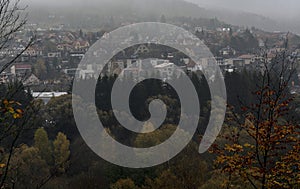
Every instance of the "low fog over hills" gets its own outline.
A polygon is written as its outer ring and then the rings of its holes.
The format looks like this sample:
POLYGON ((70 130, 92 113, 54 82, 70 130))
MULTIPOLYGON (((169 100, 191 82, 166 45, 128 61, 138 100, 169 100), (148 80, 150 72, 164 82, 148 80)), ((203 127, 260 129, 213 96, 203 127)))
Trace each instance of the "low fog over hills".
POLYGON ((185 0, 187 1, 195 3, 202 7, 213 8, 219 8, 231 10, 238 10, 246 12, 250 12, 265 16, 276 19, 281 20, 291 19, 296 18, 300 16, 299 10, 300 4, 298 0, 262 0, 264 1, 258 0, 245 1, 235 0, 185 0))
POLYGON ((294 8, 288 11, 280 11, 278 2, 283 2, 283 0, 277 0, 270 2, 270 0, 263 2, 253 1, 241 4, 238 0, 228 0, 224 1, 218 0, 189 0, 185 1, 181 0, 53 0, 49 1, 31 0, 27 0, 23 2, 29 6, 30 12, 30 21, 35 22, 50 22, 54 23, 62 22, 65 24, 75 25, 79 27, 88 27, 85 25, 91 24, 98 27, 112 20, 108 20, 113 16, 126 19, 131 18, 130 21, 156 21, 162 15, 169 17, 178 16, 210 18, 215 18, 230 24, 251 27, 253 26, 262 29, 270 31, 291 31, 296 33, 300 33, 300 24, 297 23, 298 18, 294 15, 299 14, 294 12, 295 8, 298 3, 293 6, 291 2, 296 0, 289 0, 290 4, 285 3, 283 8, 292 7, 294 8), (186 1, 192 1, 192 3, 186 1))
POLYGON ((220 16, 220 18, 223 18, 224 20, 234 24, 243 24, 243 22, 249 24, 254 25, 258 27, 265 27, 272 31, 272 25, 278 29, 285 31, 289 30, 300 34, 300 14, 299 10, 300 6, 300 2, 297 0, 263 0, 265 1, 257 0, 246 1, 234 0, 185 0, 191 2, 203 7, 207 8, 211 10, 216 10, 225 17, 220 16))

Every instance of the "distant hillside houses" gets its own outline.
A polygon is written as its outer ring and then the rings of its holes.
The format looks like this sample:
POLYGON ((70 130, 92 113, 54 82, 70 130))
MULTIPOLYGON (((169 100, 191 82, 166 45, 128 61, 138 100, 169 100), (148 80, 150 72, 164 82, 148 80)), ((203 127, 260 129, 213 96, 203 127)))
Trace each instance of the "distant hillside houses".
MULTIPOLYGON (((262 47, 273 46, 267 52, 267 60, 270 61, 275 58, 277 53, 283 50, 283 43, 286 36, 284 33, 270 33, 261 31, 254 28, 249 29, 222 24, 215 27, 211 27, 203 26, 198 23, 192 24, 193 20, 187 19, 184 22, 185 28, 194 33, 196 37, 188 40, 181 34, 176 34, 170 30, 171 39, 165 39, 164 36, 146 36, 150 43, 138 45, 128 51, 121 49, 116 49, 111 53, 120 53, 109 64, 102 74, 114 74, 126 76, 132 76, 136 78, 142 78, 151 73, 160 74, 163 78, 168 79, 177 74, 176 65, 180 64, 185 71, 202 71, 211 64, 212 60, 202 58, 199 63, 195 63, 186 57, 178 56, 180 52, 166 50, 162 53, 158 50, 154 49, 151 45, 164 42, 170 44, 194 45, 195 39, 201 39, 211 50, 215 57, 215 61, 220 67, 223 72, 228 72, 237 71, 245 69, 262 69, 262 58, 254 54, 262 47), (252 43, 246 40, 247 36, 257 42, 257 48, 250 48, 249 52, 240 48, 245 42, 252 43), (141 60, 142 58, 154 54, 157 59, 147 60, 141 60), (167 59, 162 61, 160 58, 167 59)), ((2 66, 24 50, 23 54, 17 59, 15 63, 0 75, 0 82, 6 82, 11 80, 18 79, 23 81, 27 80, 26 84, 37 84, 39 79, 42 84, 49 80, 53 80, 71 82, 76 75, 81 79, 97 78, 98 71, 104 69, 101 65, 89 65, 76 69, 79 64, 92 44, 102 37, 106 38, 109 37, 109 31, 88 32, 64 30, 63 26, 58 25, 50 28, 46 28, 36 25, 34 30, 30 27, 23 31, 16 34, 9 44, 9 48, 4 49, 0 51, 0 65, 2 66), (34 44, 25 50, 33 30, 36 37, 34 44)), ((290 40, 294 51, 291 56, 300 58, 300 50, 296 35, 290 34, 296 40, 290 40)), ((123 41, 122 45, 130 44, 140 36, 133 34, 128 39, 123 41)), ((196 54, 191 48, 187 48, 187 54, 192 55, 196 54)), ((108 54, 104 48, 98 50, 108 54)), ((174 23, 181 23, 174 19, 174 23)))

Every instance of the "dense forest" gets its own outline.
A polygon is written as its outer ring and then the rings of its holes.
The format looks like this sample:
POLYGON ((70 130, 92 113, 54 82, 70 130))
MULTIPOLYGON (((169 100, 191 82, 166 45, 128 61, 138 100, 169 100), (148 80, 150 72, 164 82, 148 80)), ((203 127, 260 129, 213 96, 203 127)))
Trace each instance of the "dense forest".
MULTIPOLYGON (((256 142, 251 139, 251 127, 246 127, 247 123, 255 122, 256 117, 251 118, 250 113, 254 114, 259 103, 258 98, 263 92, 272 96, 262 96, 267 99, 262 101, 263 111, 269 111, 268 106, 273 106, 269 98, 277 96, 276 85, 277 75, 272 75, 274 83, 269 83, 262 88, 258 88, 259 78, 263 79, 264 75, 260 73, 243 71, 224 74, 228 96, 228 113, 222 133, 208 154, 198 154, 197 147, 205 130, 210 112, 210 94, 206 80, 201 73, 190 73, 189 75, 198 93, 201 106, 201 114, 197 132, 188 146, 175 158, 164 164, 152 168, 142 169, 121 168, 104 161, 92 152, 82 139, 77 129, 72 110, 72 94, 52 99, 46 104, 39 100, 34 100, 20 83, 15 83, 8 86, 2 86, 3 95, 7 101, 2 101, 3 106, 8 108, 8 116, 3 123, 9 123, 9 119, 16 119, 16 125, 10 131, 12 135, 21 130, 22 135, 18 139, 14 148, 4 185, 19 188, 148 188, 212 188, 222 188, 229 184, 234 188, 244 187, 252 188, 251 184, 258 187, 262 185, 261 175, 252 170, 271 169, 266 173, 274 175, 265 179, 266 188, 273 187, 297 188, 299 175, 298 162, 293 162, 299 158, 299 140, 293 137, 299 132, 297 115, 299 103, 299 97, 290 95, 288 91, 281 91, 285 94, 278 101, 278 117, 274 117, 274 127, 272 133, 283 135, 274 145, 278 143, 279 148, 270 149, 270 163, 268 160, 268 167, 260 167, 255 162, 255 158, 250 154, 255 153, 255 146, 256 142), (20 109, 25 110, 19 118, 14 115, 20 109), (277 175, 281 175, 282 179, 276 181, 277 175), (293 149, 289 149, 288 143, 292 143, 293 149), (276 128, 280 126, 282 130, 277 132, 276 128), (11 99, 10 94, 13 94, 13 103, 11 99), (239 168, 245 162, 244 168, 239 168)), ((110 99, 110 92, 117 76, 104 76, 96 80, 83 80, 79 82, 97 82, 97 88, 95 92, 99 118, 112 136, 120 142, 129 146, 142 147, 147 147, 159 144, 168 139, 176 129, 180 113, 180 100, 174 90, 165 82, 157 80, 146 80, 138 84, 131 93, 130 100, 130 108, 135 118, 139 120, 146 120, 150 117, 148 110, 149 102, 154 99, 161 99, 167 106, 168 114, 163 124, 157 131, 147 134, 138 134, 130 132, 119 124, 112 111, 110 99)), ((3 162, 10 157, 9 148, 13 139, 9 136, 0 141, 3 147, 3 162)), ((258 150, 263 150, 266 141, 261 139, 257 145, 261 146, 258 150)), ((90 98, 88 96, 77 96, 78 100, 90 98)), ((262 123, 270 118, 260 118, 262 123)), ((2 135, 7 134, 4 129, 0 131, 2 135)), ((264 135, 264 131, 259 131, 258 135, 264 135)), ((124 79, 124 85, 131 80, 124 79)), ((6 167, 3 163, 3 173, 6 167)), ((151 123, 148 123, 147 127, 151 127, 151 123)), ((286 83, 286 89, 290 83, 286 83)), ((2 129, 8 128, 3 125, 2 129)))

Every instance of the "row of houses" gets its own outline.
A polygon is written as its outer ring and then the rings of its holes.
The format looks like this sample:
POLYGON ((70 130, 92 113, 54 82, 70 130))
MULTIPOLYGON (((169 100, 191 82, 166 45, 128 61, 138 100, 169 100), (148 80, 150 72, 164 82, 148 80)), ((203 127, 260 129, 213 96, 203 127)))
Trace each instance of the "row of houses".
POLYGON ((96 74, 102 71, 102 75, 114 75, 114 74, 118 75, 122 78, 127 78, 129 77, 137 80, 141 80, 144 78, 151 76, 155 77, 159 76, 161 78, 166 79, 164 80, 170 79, 175 76, 179 76, 179 71, 174 63, 173 63, 168 60, 156 59, 126 59, 128 60, 109 61, 107 68, 100 65, 87 65, 81 68, 65 69, 63 72, 71 77, 75 77, 83 79, 98 78, 99 75, 96 74))

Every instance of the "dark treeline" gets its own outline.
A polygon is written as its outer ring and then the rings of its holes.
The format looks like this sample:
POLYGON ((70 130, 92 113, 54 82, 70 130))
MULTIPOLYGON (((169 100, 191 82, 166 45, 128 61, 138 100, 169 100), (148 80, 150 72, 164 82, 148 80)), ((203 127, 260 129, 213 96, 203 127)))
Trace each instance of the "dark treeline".
MULTIPOLYGON (((33 141, 34 133, 38 127, 43 127, 47 132, 50 140, 55 140, 56 135, 60 132, 65 134, 70 141, 70 156, 68 167, 64 173, 56 178, 50 180, 45 187, 48 188, 55 188, 57 184, 65 188, 108 188, 119 184, 124 185, 129 184, 133 181, 136 186, 142 186, 150 188, 155 185, 159 186, 159 181, 174 176, 183 176, 181 181, 177 179, 177 183, 183 183, 188 180, 183 175, 187 176, 191 174, 197 175, 198 182, 191 181, 189 184, 192 188, 201 185, 205 188, 203 184, 209 182, 213 179, 212 164, 212 154, 205 154, 199 159, 197 151, 197 145, 199 142, 199 138, 205 129, 210 113, 210 94, 207 82, 201 73, 194 73, 189 75, 197 91, 200 100, 201 108, 201 112, 198 131, 190 145, 178 156, 169 162, 153 168, 136 170, 134 169, 123 168, 109 164, 100 158, 90 150, 82 139, 77 129, 72 110, 72 95, 67 95, 56 98, 52 98, 48 104, 44 104, 38 100, 33 101, 38 110, 36 113, 37 117, 34 121, 26 123, 32 128, 24 131, 24 136, 17 140, 19 144, 33 145, 33 141)), ((154 99, 161 99, 167 106, 167 117, 158 132, 140 135, 135 134, 127 130, 118 123, 112 111, 111 102, 111 90, 117 76, 105 76, 98 79, 95 93, 96 99, 91 101, 96 103, 99 114, 99 118, 109 130, 111 135, 120 142, 130 146, 141 146, 143 147, 163 142, 167 137, 172 135, 180 118, 180 101, 175 90, 165 82, 153 79, 144 81, 135 86, 131 93, 129 102, 132 114, 137 119, 143 121, 148 120, 150 116, 148 109, 149 102, 154 99), (155 140, 158 136, 159 140, 155 140), (168 134, 161 134, 164 132, 168 134)), ((227 89, 228 103, 240 111, 241 103, 250 104, 255 102, 252 92, 256 89, 261 74, 246 71, 228 73, 224 74, 227 89)), ((25 93, 21 84, 17 84, 18 88, 22 87, 18 101, 22 102, 24 105, 32 100, 29 94, 25 93)), ((7 94, 14 90, 13 86, 8 87, 2 86, 3 90, 7 94)), ((91 93, 87 92, 81 98, 89 101, 91 93)), ((130 81, 130 79, 124 79, 122 84, 127 85, 130 81)), ((95 82, 94 80, 82 80, 79 82, 95 82)))

